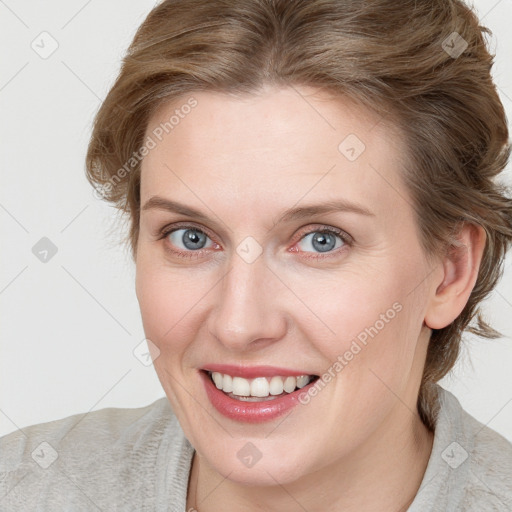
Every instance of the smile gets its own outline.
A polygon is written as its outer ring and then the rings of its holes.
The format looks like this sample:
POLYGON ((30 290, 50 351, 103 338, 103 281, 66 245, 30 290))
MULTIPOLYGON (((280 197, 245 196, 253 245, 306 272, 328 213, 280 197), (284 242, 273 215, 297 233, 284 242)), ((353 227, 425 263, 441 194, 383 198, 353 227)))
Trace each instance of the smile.
POLYGON ((225 365, 214 365, 218 368, 204 369, 198 372, 203 383, 207 397, 214 409, 225 417, 238 422, 259 423, 270 421, 279 417, 290 411, 299 403, 299 394, 307 391, 319 379, 317 375, 300 374, 292 375, 290 371, 275 368, 263 367, 257 367, 241 369, 225 365))
POLYGON ((316 377, 312 375, 288 376, 259 377, 252 379, 248 379, 218 372, 207 372, 217 388, 225 393, 232 398, 244 401, 263 401, 267 399, 271 400, 276 398, 293 392, 304 387, 312 381, 316 377))

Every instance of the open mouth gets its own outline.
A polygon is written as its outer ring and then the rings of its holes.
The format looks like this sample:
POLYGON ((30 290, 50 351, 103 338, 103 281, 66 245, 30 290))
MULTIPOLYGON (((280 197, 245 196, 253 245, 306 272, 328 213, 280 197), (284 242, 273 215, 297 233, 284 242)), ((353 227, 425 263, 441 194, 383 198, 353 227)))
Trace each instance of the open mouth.
POLYGON ((316 375, 308 375, 286 376, 258 377, 251 379, 247 379, 240 377, 236 377, 218 372, 204 371, 217 389, 221 391, 227 396, 238 401, 249 402, 258 402, 274 400, 281 397, 288 395, 300 389, 317 380, 320 377, 316 375))

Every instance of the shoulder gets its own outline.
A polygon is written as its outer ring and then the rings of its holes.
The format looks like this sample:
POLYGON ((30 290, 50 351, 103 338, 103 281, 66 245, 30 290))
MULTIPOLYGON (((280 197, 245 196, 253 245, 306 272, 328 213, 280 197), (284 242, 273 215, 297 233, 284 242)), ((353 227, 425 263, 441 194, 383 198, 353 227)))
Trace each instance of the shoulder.
POLYGON ((464 438, 468 446, 467 453, 467 479, 461 499, 461 508, 469 512, 485 510, 494 511, 512 511, 512 444, 500 434, 477 420, 467 412, 459 405, 463 426, 464 438))
POLYGON ((57 510, 65 505, 91 506, 91 500, 97 507, 119 505, 120 500, 130 503, 130 495, 154 496, 155 473, 163 462, 162 449, 180 453, 187 442, 165 396, 147 406, 139 408, 105 408, 23 428, 0 438, 0 511, 9 503, 12 507, 4 510, 57 510))
POLYGON ((410 512, 424 510, 463 510, 467 512, 487 511, 508 512, 512 509, 512 444, 501 435, 476 419, 465 410, 455 396, 444 388, 438 386, 438 396, 440 407, 435 426, 434 442, 430 459, 421 485, 410 512))
POLYGON ((161 398, 147 406, 139 408, 108 408, 74 415, 48 422, 28 426, 17 430, 0 438, 0 445, 2 456, 0 460, 0 472, 8 472, 24 466, 31 466, 34 460, 40 465, 50 464, 49 459, 42 461, 46 455, 40 454, 41 450, 54 458, 59 458, 59 452, 88 453, 107 448, 111 453, 138 439, 150 444, 157 433, 158 427, 172 420, 173 416, 165 398, 161 398), (152 427, 149 432, 145 427, 152 427))

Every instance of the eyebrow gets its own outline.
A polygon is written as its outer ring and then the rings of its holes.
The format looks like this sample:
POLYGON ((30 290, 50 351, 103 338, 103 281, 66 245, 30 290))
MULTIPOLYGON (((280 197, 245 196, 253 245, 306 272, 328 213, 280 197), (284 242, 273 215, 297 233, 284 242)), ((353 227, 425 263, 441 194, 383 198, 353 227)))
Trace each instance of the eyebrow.
MULTIPOLYGON (((322 203, 290 208, 281 215, 274 224, 295 220, 299 220, 317 215, 338 212, 348 212, 355 213, 366 216, 375 216, 375 214, 362 205, 342 199, 340 200, 333 200, 322 203)), ((142 211, 154 209, 158 209, 180 214, 196 218, 202 221, 208 221, 211 219, 202 212, 178 202, 164 198, 160 196, 153 196, 142 206, 142 211)))

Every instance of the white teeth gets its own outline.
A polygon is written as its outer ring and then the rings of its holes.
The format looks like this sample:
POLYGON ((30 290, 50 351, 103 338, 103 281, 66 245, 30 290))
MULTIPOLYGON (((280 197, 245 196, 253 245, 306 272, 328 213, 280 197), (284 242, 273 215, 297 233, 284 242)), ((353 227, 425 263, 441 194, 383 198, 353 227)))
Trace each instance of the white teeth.
POLYGON ((269 391, 271 395, 279 395, 283 393, 283 380, 281 377, 275 376, 277 377, 272 377, 270 381, 269 391))
POLYGON ((240 377, 233 377, 232 382, 233 391, 231 392, 235 395, 246 396, 251 396, 250 389, 250 384, 248 380, 240 377))
POLYGON ((309 376, 304 375, 302 376, 297 377, 297 386, 299 389, 302 388, 308 384, 310 379, 309 376))
POLYGON ((302 388, 308 384, 311 380, 312 376, 306 375, 282 377, 280 376, 274 376, 270 378, 260 377, 251 380, 239 377, 235 377, 217 372, 212 372, 211 377, 216 387, 226 393, 231 393, 236 396, 245 397, 257 397, 262 398, 280 395, 284 392, 291 393, 297 388, 302 388))
POLYGON ((296 378, 294 377, 290 377, 289 375, 284 382, 284 391, 287 391, 285 392, 290 393, 294 391, 296 387, 296 378))
POLYGON ((250 391, 251 391, 250 395, 254 397, 267 397, 269 394, 269 384, 266 378, 263 377, 259 378, 255 378, 252 382, 250 387, 250 391))
POLYGON ((231 376, 229 375, 223 375, 223 379, 222 390, 227 393, 233 391, 233 380, 231 376))
POLYGON ((218 389, 223 389, 223 375, 217 372, 215 372, 212 374, 212 378, 215 384, 218 389))

